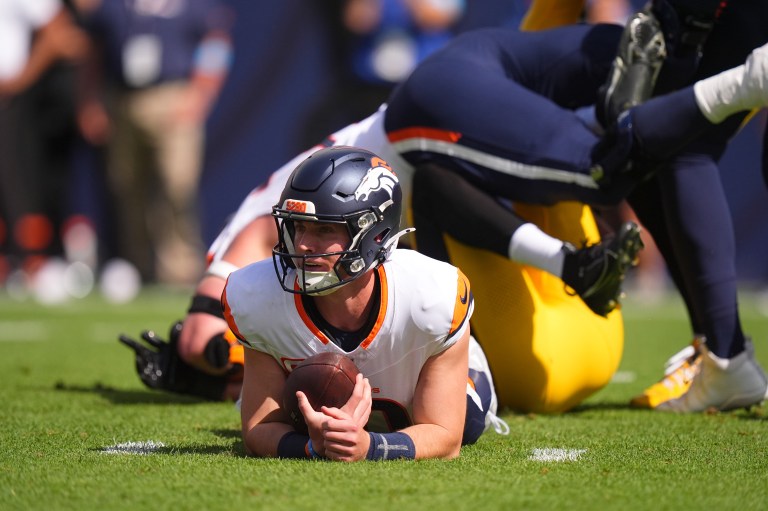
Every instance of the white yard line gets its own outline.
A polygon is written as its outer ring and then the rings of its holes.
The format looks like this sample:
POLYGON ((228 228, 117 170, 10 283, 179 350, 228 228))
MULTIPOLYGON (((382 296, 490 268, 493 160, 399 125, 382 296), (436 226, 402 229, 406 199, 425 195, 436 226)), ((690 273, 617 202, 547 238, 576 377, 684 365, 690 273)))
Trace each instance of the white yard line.
POLYGON ((574 449, 552 448, 534 448, 528 459, 532 461, 545 462, 555 462, 578 461, 583 454, 588 451, 585 449, 574 449))
POLYGON ((618 371, 611 377, 611 383, 633 383, 636 379, 636 373, 632 371, 618 371))
POLYGON ((107 454, 119 454, 142 455, 152 454, 159 449, 166 446, 161 442, 157 442, 149 440, 151 441, 130 442, 126 442, 103 448, 100 452, 107 454))

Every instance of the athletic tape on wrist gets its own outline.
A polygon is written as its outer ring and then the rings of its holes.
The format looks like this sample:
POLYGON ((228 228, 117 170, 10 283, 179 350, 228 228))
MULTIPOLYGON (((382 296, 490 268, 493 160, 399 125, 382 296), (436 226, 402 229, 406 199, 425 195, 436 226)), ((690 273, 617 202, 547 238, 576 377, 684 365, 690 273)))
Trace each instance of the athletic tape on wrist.
POLYGON ((238 266, 223 260, 213 260, 205 270, 205 276, 213 276, 221 278, 225 280, 229 277, 229 274, 239 269, 238 266))
POLYGON ((369 432, 370 440, 370 444, 366 459, 371 460, 413 459, 415 459, 415 446, 412 439, 406 433, 400 432, 387 433, 385 434, 369 432))

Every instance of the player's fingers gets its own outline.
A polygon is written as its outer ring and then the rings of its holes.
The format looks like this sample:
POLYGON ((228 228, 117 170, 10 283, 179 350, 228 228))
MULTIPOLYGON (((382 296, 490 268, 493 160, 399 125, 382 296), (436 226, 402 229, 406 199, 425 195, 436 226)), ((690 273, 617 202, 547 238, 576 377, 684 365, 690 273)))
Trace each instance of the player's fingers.
POLYGON ((325 456, 329 459, 333 461, 351 462, 355 460, 354 456, 354 452, 355 452, 353 447, 336 444, 331 444, 330 446, 326 446, 325 451, 325 456))
POLYGON ((352 394, 351 393, 350 399, 357 398, 359 399, 363 393, 363 382, 364 378, 361 372, 356 375, 355 383, 352 394))
POLYGON ((327 450, 329 447, 337 452, 343 450, 355 445, 357 441, 359 431, 357 427, 352 423, 348 421, 344 424, 337 420, 335 424, 329 424, 327 429, 324 424, 322 437, 327 450))
POLYGON ((144 331, 141 335, 144 340, 148 343, 157 348, 161 348, 165 346, 166 342, 161 339, 156 335, 154 331, 148 330, 150 331, 144 331))
POLYGON ((347 423, 350 427, 346 428, 342 431, 332 430, 323 430, 323 437, 325 454, 328 458, 338 461, 353 461, 364 458, 365 454, 363 445, 361 442, 361 435, 368 435, 361 428, 355 427, 355 424, 347 423))
POLYGON ((301 391, 297 391, 296 396, 298 401, 298 405, 300 410, 305 417, 315 412, 305 394, 301 391))
POLYGON ((367 378, 364 378, 362 389, 362 396, 351 414, 354 421, 361 426, 365 426, 367 423, 371 412, 372 400, 372 392, 370 382, 367 378))
POLYGON ((354 452, 354 444, 349 442, 340 442, 329 440, 325 440, 325 456, 331 459, 336 459, 336 460, 351 456, 354 452))
POLYGON ((147 357, 153 353, 143 345, 139 343, 133 339, 121 334, 118 338, 120 342, 121 342, 134 350, 138 356, 147 357))
MULTIPOLYGON (((348 413, 353 414, 355 409, 358 407, 361 400, 365 399, 365 392, 366 380, 361 373, 358 373, 356 377, 355 385, 352 393, 350 397, 342 408, 344 410, 348 413)), ((369 383, 367 387, 370 387, 369 383)))
MULTIPOLYGON (((298 390, 296 394, 297 397, 299 410, 303 416, 309 432, 310 437, 314 438, 322 433, 323 423, 327 420, 327 416, 319 412, 314 410, 308 399, 304 393, 298 390)), ((321 445, 316 445, 317 450, 321 448, 321 445)))
POLYGON ((332 418, 342 420, 351 420, 352 416, 342 409, 335 407, 330 407, 322 406, 320 410, 322 413, 332 418))
POLYGON ((309 427, 313 427, 319 430, 322 426, 322 422, 326 420, 327 416, 313 408, 306 395, 301 391, 297 391, 296 396, 297 396, 299 409, 305 419, 305 421, 309 427))

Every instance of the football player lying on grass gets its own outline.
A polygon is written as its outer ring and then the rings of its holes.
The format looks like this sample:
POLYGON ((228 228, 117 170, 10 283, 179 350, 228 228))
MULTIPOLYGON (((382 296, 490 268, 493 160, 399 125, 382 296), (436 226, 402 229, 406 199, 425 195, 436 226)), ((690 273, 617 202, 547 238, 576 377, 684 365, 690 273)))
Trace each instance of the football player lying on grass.
POLYGON ((469 322, 474 306, 469 280, 456 268, 411 250, 397 249, 398 239, 410 229, 400 230, 402 191, 393 169, 377 155, 363 149, 341 146, 319 150, 300 164, 290 176, 273 214, 277 220, 279 241, 272 260, 259 261, 230 274, 222 298, 227 323, 245 347, 245 364, 241 403, 242 433, 247 451, 254 456, 293 458, 322 458, 345 461, 457 457, 462 444, 473 443, 490 424, 509 430, 495 415, 492 380, 478 344, 471 342, 469 322), (309 434, 298 433, 283 400, 287 376, 302 360, 327 351, 350 358, 360 371, 351 398, 341 407, 313 409, 303 391, 296 394, 309 434))

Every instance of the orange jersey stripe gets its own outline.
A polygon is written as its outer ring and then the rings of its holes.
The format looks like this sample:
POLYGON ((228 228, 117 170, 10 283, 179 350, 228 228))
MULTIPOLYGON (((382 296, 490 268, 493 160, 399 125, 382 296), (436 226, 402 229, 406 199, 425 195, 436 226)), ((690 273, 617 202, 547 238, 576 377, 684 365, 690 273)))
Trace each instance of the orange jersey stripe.
MULTIPOLYGON (((383 266, 377 267, 380 280, 380 306, 376 322, 367 337, 361 342, 360 346, 365 349, 372 343, 375 337, 380 330, 386 316, 388 292, 388 285, 385 272, 383 266)), ((295 306, 303 322, 318 339, 325 345, 332 341, 312 322, 303 305, 300 294, 294 294, 294 300, 295 306)))
POLYGON ((362 342, 360 346, 365 349, 369 346, 379 331, 384 321, 386 314, 388 303, 387 301, 388 297, 388 284, 385 271, 383 266, 378 266, 377 269, 380 281, 380 304, 379 313, 375 323, 370 333, 362 342))
POLYGON ((242 341, 247 342, 243 336, 238 329, 230 308, 228 304, 226 293, 226 284, 221 299, 223 305, 224 311, 224 316, 230 329, 235 336, 242 341))
POLYGON ((455 143, 462 137, 461 133, 425 127, 413 127, 394 131, 387 134, 388 139, 393 143, 408 139, 419 138, 423 138, 455 143))
POLYGON ((454 312, 451 324, 450 334, 453 334, 463 323, 466 318, 471 301, 470 286, 469 281, 465 275, 459 270, 457 268, 458 274, 457 292, 455 300, 454 312))
MULTIPOLYGON (((301 294, 294 294, 294 304, 303 322, 318 339, 325 345, 329 343, 330 341, 324 333, 318 329, 314 323, 312 322, 303 306, 301 294)), ((295 289, 298 289, 298 281, 295 286, 295 289)))

